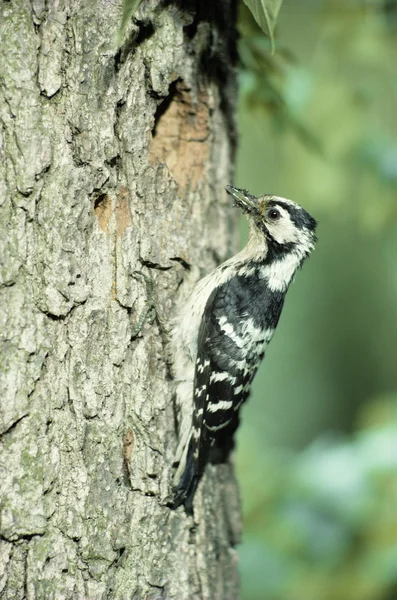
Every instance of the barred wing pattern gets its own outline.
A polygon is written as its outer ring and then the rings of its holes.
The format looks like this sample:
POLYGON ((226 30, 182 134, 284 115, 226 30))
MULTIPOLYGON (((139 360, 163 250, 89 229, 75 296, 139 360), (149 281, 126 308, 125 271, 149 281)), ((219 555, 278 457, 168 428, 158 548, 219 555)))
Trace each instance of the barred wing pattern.
POLYGON ((265 281, 255 273, 250 276, 236 276, 213 291, 209 298, 201 321, 198 339, 198 351, 195 368, 194 391, 194 409, 191 434, 185 469, 176 491, 175 507, 183 503, 190 510, 194 494, 212 450, 217 448, 225 460, 233 445, 233 435, 238 423, 238 412, 241 405, 248 396, 251 383, 264 354, 265 349, 272 336, 282 308, 284 296, 277 298, 277 304, 274 303, 273 295, 269 295, 265 281), (261 301, 258 309, 258 294, 261 301))

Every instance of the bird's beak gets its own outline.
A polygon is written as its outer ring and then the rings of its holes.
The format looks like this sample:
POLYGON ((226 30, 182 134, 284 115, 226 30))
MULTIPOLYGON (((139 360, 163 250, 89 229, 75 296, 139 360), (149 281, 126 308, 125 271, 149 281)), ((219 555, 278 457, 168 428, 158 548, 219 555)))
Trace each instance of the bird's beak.
POLYGON ((253 213, 258 214, 258 199, 254 196, 250 194, 247 190, 242 190, 237 188, 233 186, 228 186, 224 189, 226 189, 227 193, 232 196, 234 200, 236 205, 240 207, 244 212, 252 214, 253 213))

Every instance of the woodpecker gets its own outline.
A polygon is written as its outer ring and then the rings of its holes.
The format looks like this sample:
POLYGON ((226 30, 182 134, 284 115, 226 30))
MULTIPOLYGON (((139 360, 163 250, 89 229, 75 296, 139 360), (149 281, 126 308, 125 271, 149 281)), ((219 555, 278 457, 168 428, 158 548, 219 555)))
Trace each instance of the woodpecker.
POLYGON ((233 437, 239 421, 239 409, 248 396, 251 383, 277 326, 283 306, 286 293, 298 269, 314 248, 316 241, 316 220, 294 201, 271 195, 253 196, 248 191, 227 185, 226 190, 247 217, 250 225, 248 242, 244 249, 199 281, 176 323, 173 332, 175 355, 174 365, 177 384, 176 398, 180 416, 179 439, 175 462, 178 466, 175 477, 173 508, 184 504, 187 512, 192 512, 194 495, 207 463, 225 461, 233 447, 233 437))

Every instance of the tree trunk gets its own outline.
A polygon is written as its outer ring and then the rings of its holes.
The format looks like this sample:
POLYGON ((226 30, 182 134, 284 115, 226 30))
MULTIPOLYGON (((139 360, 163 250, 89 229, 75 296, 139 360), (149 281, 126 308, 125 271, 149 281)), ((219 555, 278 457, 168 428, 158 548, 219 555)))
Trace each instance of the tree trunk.
POLYGON ((231 182, 235 131, 233 116, 236 88, 233 68, 235 45, 233 0, 143 1, 119 51, 114 46, 122 9, 119 0, 0 0, 0 231, 0 323, 2 339, 0 437, 0 597, 6 600, 27 599, 232 599, 237 597, 236 550, 240 524, 237 490, 230 465, 209 466, 195 498, 195 518, 169 508, 173 453, 177 443, 166 331, 169 322, 197 280, 232 252, 233 210, 222 188, 231 182))

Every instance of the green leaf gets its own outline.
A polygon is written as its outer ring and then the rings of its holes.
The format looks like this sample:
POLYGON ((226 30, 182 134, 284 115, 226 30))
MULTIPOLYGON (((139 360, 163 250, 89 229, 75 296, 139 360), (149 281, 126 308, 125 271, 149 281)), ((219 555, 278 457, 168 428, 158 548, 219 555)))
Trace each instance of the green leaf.
POLYGON ((244 0, 245 4, 247 5, 259 26, 270 38, 272 46, 272 51, 274 51, 274 31, 278 14, 283 0, 244 0))
POLYGON ((117 47, 120 46, 124 32, 129 21, 131 17, 139 6, 141 0, 123 0, 122 10, 122 14, 120 26, 117 37, 117 47))

